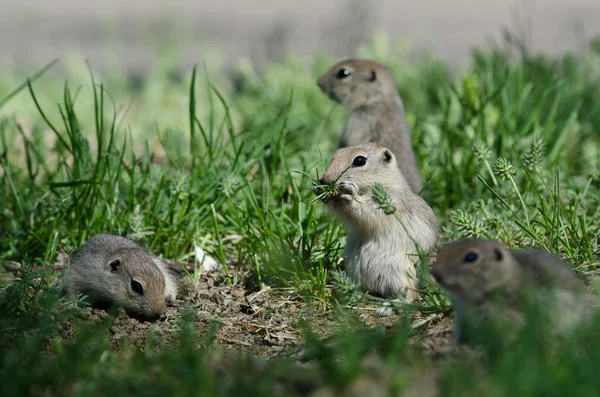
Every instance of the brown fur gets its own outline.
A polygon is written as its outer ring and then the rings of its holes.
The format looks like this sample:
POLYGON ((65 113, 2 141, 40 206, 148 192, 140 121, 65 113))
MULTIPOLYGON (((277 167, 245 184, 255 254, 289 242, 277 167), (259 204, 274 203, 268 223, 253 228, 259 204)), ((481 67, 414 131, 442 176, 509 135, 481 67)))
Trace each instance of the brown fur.
POLYGON ((412 146, 412 140, 410 130, 406 121, 403 104, 397 90, 394 77, 390 70, 377 62, 366 60, 347 59, 335 65, 322 75, 317 82, 322 91, 332 99, 345 107, 350 113, 346 124, 339 141, 339 147, 353 146, 362 143, 373 142, 389 148, 396 157, 398 166, 414 192, 419 193, 423 186, 422 178, 418 169, 412 146), (350 73, 347 77, 341 78, 337 74, 342 70, 346 70, 350 73))
POLYGON ((533 294, 537 304, 548 309, 548 314, 554 318, 552 322, 557 329, 567 329, 581 320, 585 315, 587 308, 587 300, 583 283, 575 274, 568 264, 544 250, 510 251, 498 241, 468 239, 447 244, 438 252, 437 261, 432 269, 432 275, 449 294, 455 305, 457 320, 457 338, 462 341, 461 329, 464 325, 466 310, 474 312, 483 318, 493 315, 492 298, 501 294, 507 305, 507 310, 504 315, 520 320, 519 307, 527 293, 533 294), (475 256, 474 260, 467 260, 469 254, 475 256))
MULTIPOLYGON (((418 295, 414 263, 417 252, 417 245, 427 253, 438 240, 439 225, 434 213, 424 200, 412 191, 402 173, 397 166, 395 157, 389 149, 374 143, 364 143, 355 146, 338 149, 335 153, 328 168, 321 181, 325 185, 334 185, 338 193, 323 200, 335 216, 342 221, 349 231, 345 249, 346 269, 350 277, 361 285, 365 291, 387 297, 394 297, 406 293, 407 300, 412 302, 418 295), (390 197, 396 209, 395 215, 387 215, 373 199, 371 191, 375 184, 381 185, 390 197), (366 157, 365 166, 352 166, 357 156, 366 157)), ((321 189, 315 189, 316 194, 322 193, 321 189)))
POLYGON ((95 306, 121 306, 130 314, 153 318, 158 316, 166 310, 166 299, 174 300, 177 292, 176 281, 166 269, 166 265, 133 241, 123 237, 105 234, 99 234, 92 237, 72 256, 69 270, 65 282, 65 289, 68 299, 72 300, 76 298, 77 294, 85 294, 89 303, 95 306), (141 294, 133 288, 133 283, 139 283, 143 290, 141 294))

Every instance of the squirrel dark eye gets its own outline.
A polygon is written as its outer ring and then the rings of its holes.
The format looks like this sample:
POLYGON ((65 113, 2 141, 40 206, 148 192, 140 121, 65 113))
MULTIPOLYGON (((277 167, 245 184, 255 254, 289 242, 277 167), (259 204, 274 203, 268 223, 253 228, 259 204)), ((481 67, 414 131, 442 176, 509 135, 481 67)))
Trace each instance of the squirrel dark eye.
POLYGON ((475 252, 470 252, 465 256, 464 261, 468 263, 473 262, 477 260, 478 256, 475 252))
POLYGON ((131 287, 133 291, 141 295, 145 294, 144 293, 143 286, 137 281, 132 279, 131 282, 131 287))
POLYGON ((367 161, 367 158, 363 156, 358 156, 354 158, 352 164, 353 167, 361 167, 365 165, 367 161))
POLYGON ((351 74, 350 70, 344 68, 339 70, 338 71, 336 75, 336 76, 338 79, 342 79, 347 77, 351 74))

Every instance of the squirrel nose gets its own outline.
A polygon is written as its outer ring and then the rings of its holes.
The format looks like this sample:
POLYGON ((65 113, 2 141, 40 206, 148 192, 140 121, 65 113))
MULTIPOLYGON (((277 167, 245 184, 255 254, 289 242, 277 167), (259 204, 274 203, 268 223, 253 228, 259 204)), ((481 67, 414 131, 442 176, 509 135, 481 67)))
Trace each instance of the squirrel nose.
POLYGON ((443 277, 441 273, 437 268, 433 268, 431 271, 431 274, 436 281, 441 284, 443 284, 443 277))
POLYGON ((317 84, 320 89, 323 90, 325 85, 325 79, 326 78, 322 77, 317 80, 317 84))
POLYGON ((160 301, 155 304, 153 308, 154 316, 155 314, 158 318, 159 317, 166 311, 166 308, 167 306, 165 301, 160 301))
MULTIPOLYGON (((319 195, 323 192, 323 189, 319 186, 315 186, 313 189, 313 193, 318 196, 319 195)), ((324 179, 320 177, 319 182, 322 186, 323 185, 325 184, 324 179)))

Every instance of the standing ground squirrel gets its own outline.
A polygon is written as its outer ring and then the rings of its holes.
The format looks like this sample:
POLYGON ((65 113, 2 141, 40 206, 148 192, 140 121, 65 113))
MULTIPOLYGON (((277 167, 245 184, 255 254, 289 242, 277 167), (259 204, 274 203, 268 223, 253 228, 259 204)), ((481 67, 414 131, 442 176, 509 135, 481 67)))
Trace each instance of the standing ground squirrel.
POLYGON ((411 132, 405 119, 403 104, 398 92, 393 74, 388 68, 374 61, 349 59, 337 63, 320 77, 317 82, 322 91, 332 99, 345 107, 350 113, 339 141, 339 147, 353 146, 362 143, 373 142, 389 148, 396 157, 398 166, 414 192, 419 193, 423 186, 422 178, 417 166, 412 146, 411 132))
MULTIPOLYGON (((416 274, 414 263, 417 257, 416 243, 427 253, 437 242, 439 230, 439 223, 433 211, 423 199, 412 191, 402 173, 397 166, 395 157, 389 149, 374 143, 363 143, 355 146, 339 149, 334 154, 327 170, 320 182, 333 187, 336 193, 323 196, 322 200, 336 217, 341 220, 349 231, 344 254, 346 258, 346 269, 350 278, 359 283, 366 292, 386 297, 394 297, 405 293, 408 303, 418 297, 416 274), (372 189, 376 184, 380 185, 387 193, 396 209, 395 216, 385 214, 380 205, 373 200, 372 189)), ((319 195, 323 193, 323 188, 315 188, 315 194, 319 195)))
POLYGON ((547 251, 539 249, 531 250, 510 251, 498 241, 468 239, 446 244, 439 252, 431 273, 436 280, 449 295, 455 306, 456 321, 455 334, 458 343, 468 342, 467 319, 483 320, 490 319, 498 314, 506 320, 519 324, 524 321, 523 304, 532 303, 537 308, 542 309, 548 323, 556 333, 568 330, 584 318, 589 308, 584 284, 571 269, 569 265, 547 251), (504 307, 498 307, 495 298, 503 298, 504 307), (497 308, 503 311, 496 312, 497 308))
POLYGON ((88 296, 88 302, 93 305, 113 305, 122 307, 130 314, 143 316, 149 318, 154 318, 162 314, 166 308, 166 299, 174 300, 177 293, 177 286, 176 281, 162 261, 145 250, 135 242, 126 238, 114 235, 104 234, 93 235, 72 257, 65 283, 65 291, 68 299, 73 300, 79 292, 88 296))

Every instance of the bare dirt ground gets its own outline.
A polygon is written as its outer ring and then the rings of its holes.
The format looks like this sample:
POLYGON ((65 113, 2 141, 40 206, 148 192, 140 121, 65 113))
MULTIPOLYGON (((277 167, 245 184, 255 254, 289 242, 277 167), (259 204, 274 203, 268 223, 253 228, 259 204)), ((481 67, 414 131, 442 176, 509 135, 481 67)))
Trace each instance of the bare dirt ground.
MULTIPOLYGON (((391 332, 403 314, 396 312, 385 318, 375 314, 377 307, 366 305, 349 308, 319 301, 315 304, 295 294, 293 289, 283 288, 269 288, 258 290, 244 281, 233 287, 224 283, 224 272, 220 269, 195 277, 179 276, 180 288, 177 299, 157 321, 147 321, 128 316, 123 309, 113 308, 107 311, 87 306, 77 310, 74 316, 58 324, 57 335, 67 342, 76 336, 78 327, 99 325, 106 320, 110 321, 109 340, 117 350, 125 345, 144 346, 152 334, 156 350, 172 345, 184 317, 190 322, 201 346, 215 342, 225 350, 234 353, 248 352, 264 358, 287 356, 303 361, 311 359, 302 348, 305 341, 306 327, 310 326, 311 333, 327 343, 333 342, 345 326, 352 325, 354 333, 380 326, 391 332)), ((452 336, 452 320, 440 314, 424 316, 416 312, 411 314, 411 320, 420 325, 414 328, 413 344, 434 355, 444 352, 450 344, 452 336)), ((66 257, 62 252, 53 267, 55 278, 53 282, 58 288, 66 263, 66 257)), ((21 277, 18 270, 12 273, 5 273, 6 281, 21 277)), ((193 273, 193 264, 178 264, 174 268, 184 268, 193 273)), ((41 270, 41 266, 33 266, 34 273, 41 270)), ((173 267, 174 261, 168 261, 173 267)), ((3 340, 0 347, 8 340, 3 340)))
POLYGON ((241 56, 248 56, 259 65, 269 60, 276 60, 287 51, 309 56, 318 51, 329 51, 340 57, 351 54, 360 42, 364 42, 375 28, 382 29, 393 38, 404 38, 418 48, 425 48, 456 66, 465 62, 472 47, 500 37, 502 28, 508 27, 526 37, 533 50, 548 53, 559 53, 568 50, 581 50, 588 39, 600 33, 600 1, 594 0, 424 0, 417 2, 406 0, 307 0, 299 2, 264 0, 228 0, 217 2, 206 0, 105 0, 98 2, 75 0, 30 0, 24 1, 0 0, 0 65, 13 65, 26 68, 38 66, 71 50, 81 52, 96 68, 107 68, 117 60, 131 72, 142 73, 147 70, 154 57, 153 43, 163 40, 170 34, 176 34, 179 53, 177 61, 184 69, 200 62, 210 46, 220 48, 227 63, 241 56))

